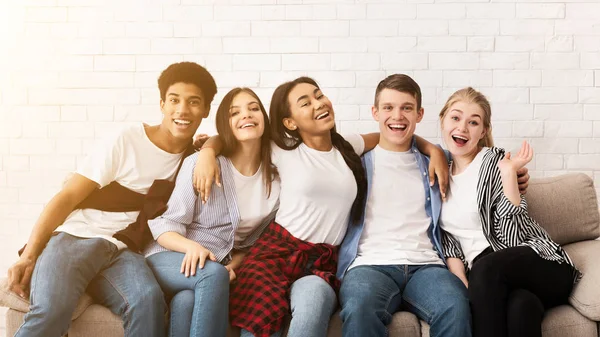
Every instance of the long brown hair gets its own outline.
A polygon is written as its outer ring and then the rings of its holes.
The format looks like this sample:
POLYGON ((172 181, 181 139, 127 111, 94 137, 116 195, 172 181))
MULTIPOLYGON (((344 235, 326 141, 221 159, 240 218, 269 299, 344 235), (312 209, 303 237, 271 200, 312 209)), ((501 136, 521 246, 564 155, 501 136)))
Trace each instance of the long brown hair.
POLYGON ((441 111, 439 115, 440 123, 442 123, 444 118, 451 106, 460 101, 464 102, 477 104, 481 109, 483 113, 482 120, 483 125, 486 132, 483 138, 478 141, 478 146, 483 147, 493 147, 494 145, 492 134, 491 115, 491 106, 485 95, 471 87, 467 87, 454 92, 448 99, 441 111))
MULTIPOLYGON (((291 150, 297 148, 303 141, 298 130, 290 130, 286 128, 283 123, 284 118, 290 117, 291 113, 289 101, 289 94, 293 88, 300 84, 305 83, 313 85, 320 89, 316 81, 308 77, 300 77, 294 80, 284 83, 277 87, 274 92, 272 98, 269 112, 271 121, 271 136, 276 145, 285 150, 291 150)), ((356 153, 353 148, 336 130, 335 126, 330 130, 331 136, 332 144, 341 153, 344 160, 353 173, 357 186, 357 195, 352 206, 351 215, 353 222, 360 220, 362 218, 367 191, 367 183, 365 171, 360 158, 356 153)))
POLYGON ((258 103, 262 113, 264 121, 264 130, 261 139, 260 154, 263 177, 264 182, 267 188, 267 196, 270 196, 271 188, 271 184, 276 175, 276 171, 273 166, 271 160, 271 143, 269 118, 263 105, 260 99, 253 90, 245 87, 236 87, 229 91, 223 98, 217 110, 216 117, 216 129, 223 144, 222 155, 228 157, 232 155, 239 146, 239 142, 235 137, 231 129, 230 120, 230 108, 235 97, 240 93, 244 92, 250 95, 256 99, 258 103))

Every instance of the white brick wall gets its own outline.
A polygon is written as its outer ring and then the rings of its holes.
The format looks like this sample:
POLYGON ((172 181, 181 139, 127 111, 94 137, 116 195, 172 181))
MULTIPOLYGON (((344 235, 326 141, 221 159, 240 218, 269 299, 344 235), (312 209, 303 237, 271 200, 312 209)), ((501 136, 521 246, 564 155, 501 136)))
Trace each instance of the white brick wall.
MULTIPOLYGON (((208 66, 222 89, 216 97, 221 98, 230 87, 241 85, 254 87, 266 103, 276 85, 305 73, 316 78, 336 105, 339 127, 344 131, 370 131, 378 129, 369 116, 375 85, 386 75, 401 71, 413 76, 422 85, 426 115, 417 132, 438 142, 437 112, 454 90, 470 84, 484 91, 493 103, 495 136, 499 145, 514 147, 523 139, 531 140, 537 155, 530 166, 535 177, 583 171, 600 181, 600 16, 600 5, 597 0, 430 0, 419 1, 359 0, 162 0, 149 3, 138 0, 32 0, 28 1, 0 1, 0 231, 0 277, 15 260, 17 248, 25 241, 35 220, 47 199, 57 191, 66 173, 78 164, 95 140, 115 125, 142 121, 156 122, 158 118, 156 79, 160 71, 173 62, 192 60, 208 66)), ((202 124, 200 132, 215 132, 213 116, 202 124)), ((0 335, 5 323, 0 319, 0 335)))

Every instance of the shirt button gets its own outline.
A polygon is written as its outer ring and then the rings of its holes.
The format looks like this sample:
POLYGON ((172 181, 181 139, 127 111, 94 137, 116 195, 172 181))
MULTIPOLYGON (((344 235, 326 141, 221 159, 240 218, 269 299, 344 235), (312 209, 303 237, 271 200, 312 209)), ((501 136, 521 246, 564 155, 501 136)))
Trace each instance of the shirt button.
POLYGON ((427 197, 428 202, 430 199, 430 197, 427 197))
POLYGON ((412 150, 416 153, 419 151, 415 149, 416 150, 412 150))
POLYGON ((424 177, 426 174, 426 172, 423 172, 424 177))

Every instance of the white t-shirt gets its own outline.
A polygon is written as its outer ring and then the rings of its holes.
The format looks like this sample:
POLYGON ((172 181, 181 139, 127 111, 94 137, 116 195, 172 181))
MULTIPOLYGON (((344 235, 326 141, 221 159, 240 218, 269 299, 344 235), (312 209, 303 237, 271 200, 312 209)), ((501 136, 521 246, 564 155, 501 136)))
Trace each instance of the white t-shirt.
MULTIPOLYGON (((282 226, 298 239, 313 243, 325 243, 333 245, 340 245, 346 232, 351 208, 357 193, 356 181, 352 172, 345 162, 340 152, 334 147, 329 151, 319 151, 311 148, 303 143, 294 150, 284 150, 272 143, 272 162, 277 167, 281 181, 280 206, 276 216, 276 222, 282 226)), ((361 136, 357 134, 344 136, 359 156, 364 150, 364 142, 361 136)))
MULTIPOLYGON (((143 124, 125 128, 116 134, 98 142, 96 146, 76 172, 81 175, 99 184, 100 189, 114 181, 127 188, 139 193, 146 194, 155 179, 166 179, 173 180, 179 164, 182 154, 171 154, 161 149, 151 142, 146 133, 143 124)), ((92 209, 74 210, 56 231, 65 232, 78 237, 89 238, 103 238, 115 244, 120 249, 126 248, 125 244, 113 238, 112 235, 125 228, 131 223, 136 221, 139 212, 108 212, 92 209)))
POLYGON ((364 227, 359 243, 357 256, 350 268, 362 265, 391 265, 442 264, 442 260, 434 249, 427 233, 431 220, 425 210, 425 193, 422 174, 418 166, 415 154, 410 151, 406 152, 400 152, 388 151, 377 145, 372 153, 373 157, 373 165, 372 186, 367 200, 364 227))
POLYGON ((280 183, 278 178, 272 181, 270 196, 267 195, 267 188, 263 179, 262 165, 254 175, 250 176, 245 176, 239 172, 231 162, 227 161, 231 166, 231 170, 233 174, 237 199, 237 203, 240 215, 240 222, 235 234, 235 243, 238 244, 244 241, 263 221, 267 216, 273 212, 279 198, 280 188, 280 183))
POLYGON ((477 202, 477 186, 479 173, 485 154, 490 148, 483 148, 465 170, 459 174, 450 176, 450 192, 446 202, 443 203, 440 220, 442 229, 453 235, 459 241, 469 267, 471 267, 473 259, 489 246, 489 243, 484 235, 480 218, 477 202))

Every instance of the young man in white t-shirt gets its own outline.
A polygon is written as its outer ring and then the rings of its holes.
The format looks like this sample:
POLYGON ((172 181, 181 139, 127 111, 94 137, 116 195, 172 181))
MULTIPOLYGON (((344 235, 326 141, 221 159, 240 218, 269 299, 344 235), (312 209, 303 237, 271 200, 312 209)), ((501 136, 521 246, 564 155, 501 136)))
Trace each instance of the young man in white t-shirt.
POLYGON ((417 83, 409 76, 394 74, 381 81, 376 90, 375 103, 372 109, 373 117, 380 125, 380 142, 375 149, 363 155, 363 164, 367 173, 369 190, 363 219, 358 223, 350 224, 340 251, 338 276, 342 281, 339 299, 342 307, 343 337, 387 336, 387 327, 394 313, 401 310, 409 311, 430 324, 430 337, 471 337, 471 319, 467 291, 463 283, 446 268, 443 258, 440 228, 438 222, 441 206, 441 196, 438 184, 430 185, 428 170, 429 158, 419 152, 414 139, 415 126, 423 119, 424 110, 421 106, 421 92, 417 83))
POLYGON ((164 336, 166 306, 162 292, 143 256, 128 249, 124 243, 114 238, 114 234, 136 221, 139 212, 109 212, 91 208, 76 209, 78 205, 99 188, 114 182, 134 192, 146 194, 155 180, 164 179, 173 180, 184 152, 191 144, 193 136, 201 122, 208 114, 216 89, 215 81, 205 68, 191 61, 171 65, 159 76, 160 106, 163 116, 161 124, 152 126, 140 124, 127 128, 99 143, 83 164, 45 208, 33 229, 25 249, 20 258, 8 271, 8 287, 23 298, 30 296, 30 309, 15 336, 41 336, 58 337, 67 334, 73 312, 80 297, 86 291, 98 302, 122 317, 125 336, 164 336))

